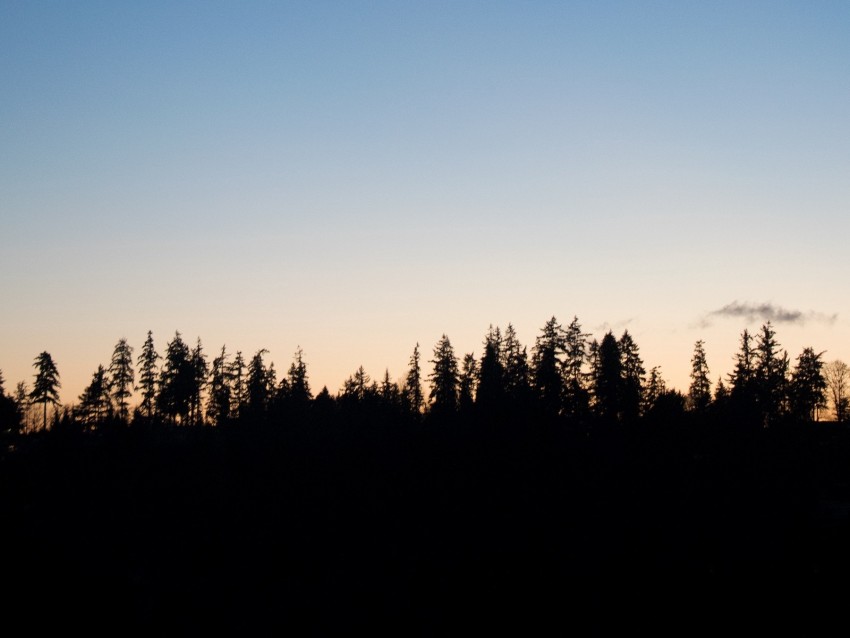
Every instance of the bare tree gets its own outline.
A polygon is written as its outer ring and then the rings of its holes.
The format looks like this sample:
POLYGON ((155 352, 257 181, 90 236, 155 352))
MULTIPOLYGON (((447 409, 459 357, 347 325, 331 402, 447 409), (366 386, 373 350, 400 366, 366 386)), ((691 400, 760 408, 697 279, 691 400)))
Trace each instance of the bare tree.
POLYGON ((850 368, 843 362, 839 360, 835 360, 823 366, 823 374, 826 381, 828 393, 832 403, 836 421, 841 422, 845 419, 850 401, 850 368))

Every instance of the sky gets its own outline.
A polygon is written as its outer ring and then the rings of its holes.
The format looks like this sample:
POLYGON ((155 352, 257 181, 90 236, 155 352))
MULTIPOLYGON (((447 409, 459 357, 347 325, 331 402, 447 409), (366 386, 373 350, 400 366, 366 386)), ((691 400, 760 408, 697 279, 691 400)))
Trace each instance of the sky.
POLYGON ((149 329, 160 353, 177 330, 192 345, 198 337, 211 359, 223 345, 248 357, 263 347, 281 375, 301 346, 312 386, 336 392, 360 364, 374 378, 403 376, 417 342, 426 362, 444 332, 459 355, 480 353, 487 328, 512 323, 529 352, 544 323, 553 315, 566 326, 575 316, 591 335, 632 333, 647 369, 658 365, 669 385, 686 391, 694 342, 703 339, 713 380, 731 371, 740 333, 771 320, 792 361, 808 345, 829 359, 850 360, 850 2, 399 2, 3 2, 0 6, 0 364, 8 392, 21 380, 32 385, 34 356, 48 350, 60 371, 62 403, 73 403, 122 336, 139 352, 149 329))

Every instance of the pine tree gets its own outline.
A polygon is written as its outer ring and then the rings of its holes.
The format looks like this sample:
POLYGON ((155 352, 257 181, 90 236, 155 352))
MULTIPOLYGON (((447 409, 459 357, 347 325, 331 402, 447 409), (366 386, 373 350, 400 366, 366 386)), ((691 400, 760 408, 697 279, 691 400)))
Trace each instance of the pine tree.
POLYGON ((815 353, 812 347, 806 347, 798 357, 796 366, 791 375, 789 390, 791 412, 797 420, 813 421, 817 420, 818 409, 826 407, 826 394, 827 384, 823 374, 823 363, 821 358, 824 352, 815 353))
POLYGON ((43 429, 47 428, 47 405, 59 406, 59 396, 58 391, 61 387, 58 370, 50 354, 45 351, 39 354, 35 359, 33 366, 37 371, 35 375, 34 387, 29 396, 30 400, 34 403, 41 403, 43 406, 43 429))
POLYGON ((232 390, 231 394, 232 398, 231 415, 235 417, 239 417, 243 415, 247 409, 248 400, 248 396, 246 380, 246 366, 241 351, 237 351, 230 368, 230 377, 232 381, 232 390))
POLYGON ((431 382, 431 391, 429 396, 431 400, 431 413, 442 416, 452 414, 457 411, 459 382, 458 363, 448 337, 444 333, 433 350, 434 358, 430 361, 434 364, 433 372, 430 376, 431 382))
POLYGON ((544 326, 536 340, 532 355, 532 365, 533 387, 544 413, 551 415, 558 415, 561 411, 561 402, 564 391, 561 357, 565 350, 564 331, 554 316, 544 326))
POLYGON ((153 415, 156 407, 157 391, 157 377, 158 379, 157 360, 162 357, 155 351, 152 335, 152 331, 148 331, 147 337, 145 341, 140 355, 137 360, 139 367, 139 384, 136 390, 141 390, 142 396, 142 401, 140 405, 141 412, 146 412, 146 416, 150 419, 153 415))
POLYGON ((20 417, 15 400, 6 393, 2 371, 0 371, 0 434, 11 433, 17 433, 20 429, 20 417))
POLYGON ((623 418, 628 421, 634 421, 639 415, 642 402, 643 388, 645 380, 645 370, 639 354, 639 348, 627 330, 625 330, 619 342, 619 347, 622 366, 621 408, 623 418))
POLYGON ((191 382, 189 403, 190 423, 197 425, 203 424, 202 403, 202 396, 203 390, 207 383, 207 379, 209 374, 209 367, 207 363, 206 357, 203 353, 202 343, 200 338, 198 338, 195 347, 192 351, 190 357, 190 363, 192 375, 191 382))
POLYGON ((594 405, 598 416, 603 419, 614 420, 618 418, 621 408, 623 369, 621 360, 620 345, 610 330, 604 336, 597 349, 597 361, 594 373, 594 405))
POLYGON ((574 418, 583 418, 589 412, 590 398, 589 392, 587 387, 589 374, 584 370, 589 361, 590 347, 588 340, 590 334, 583 332, 577 317, 575 315, 573 320, 564 332, 564 358, 562 367, 564 380, 564 395, 563 400, 564 410, 567 415, 574 418))
POLYGON ((422 391, 421 370, 420 361, 419 344, 417 343, 411 356, 409 363, 409 370, 406 377, 403 390, 403 398, 409 410, 416 417, 420 417, 424 403, 424 399, 422 391))
POLYGON ((509 322, 502 343, 501 353, 505 394, 510 406, 522 412, 528 408, 530 403, 532 394, 531 385, 531 372, 528 360, 527 350, 519 341, 514 327, 509 322))
POLYGON ((787 378, 789 363, 787 352, 780 353, 780 346, 770 322, 766 322, 762 327, 756 339, 755 358, 756 362, 755 373, 755 395, 760 414, 763 420, 763 424, 767 426, 782 415, 786 407, 787 378))
POLYGON ((503 409, 506 395, 505 386, 505 373, 502 356, 502 339, 500 329, 491 325, 485 338, 483 352, 480 363, 476 397, 476 405, 484 413, 491 415, 503 409))
POLYGON ((195 382, 195 371, 189 348, 178 331, 173 339, 167 344, 165 357, 160 376, 160 391, 157 397, 158 411, 175 423, 178 419, 180 423, 186 425, 189 419, 189 414, 195 382))
POLYGON ((20 424, 22 431, 26 434, 30 429, 30 415, 32 403, 29 397, 29 391, 25 382, 22 381, 17 383, 14 396, 20 424))
POLYGON ((694 352, 691 360, 692 368, 690 375, 691 381, 688 394, 688 405, 691 410, 697 412, 704 412, 707 408, 711 400, 711 383, 709 379, 709 369, 704 348, 704 340, 699 340, 695 343, 694 352))
POLYGON ((647 414, 651 412, 660 398, 667 392, 666 382, 663 377, 659 366, 654 366, 650 371, 644 395, 643 413, 647 414))
POLYGON ((127 399, 132 395, 132 390, 135 378, 132 355, 134 350, 128 343, 126 338, 121 338, 114 348, 109 369, 109 385, 112 396, 118 408, 118 417, 122 422, 127 423, 129 415, 129 407, 127 399))
POLYGON ((110 417, 112 412, 112 396, 110 392, 110 383, 107 377, 107 372, 102 365, 99 365, 92 378, 91 382, 80 396, 77 412, 79 420, 86 426, 92 427, 100 425, 110 417))
POLYGON ((312 400, 312 396, 308 380, 307 368, 303 358, 303 352, 299 345, 294 355, 294 359, 287 374, 289 398, 296 405, 304 406, 312 400))
POLYGON ((473 353, 466 353, 462 361, 459 384, 459 400, 458 398, 459 410, 461 413, 468 414, 472 409, 475 400, 478 375, 478 366, 473 353))
POLYGON ((263 356, 269 351, 264 348, 256 352, 248 364, 246 385, 247 401, 247 409, 253 418, 260 418, 265 415, 267 409, 271 398, 268 379, 268 373, 263 360, 263 356))
POLYGON ((232 380, 231 371, 225 346, 222 346, 220 355, 214 358, 211 365, 209 393, 207 403, 207 417, 210 422, 219 425, 225 424, 231 416, 231 386, 232 380))

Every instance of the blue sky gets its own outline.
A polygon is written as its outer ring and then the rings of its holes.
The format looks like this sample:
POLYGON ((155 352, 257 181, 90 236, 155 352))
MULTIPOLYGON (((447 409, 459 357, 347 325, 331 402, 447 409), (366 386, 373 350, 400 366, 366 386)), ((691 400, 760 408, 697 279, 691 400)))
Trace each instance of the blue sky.
POLYGON ((528 347, 550 315, 568 323, 575 314, 594 336, 630 329, 648 367, 659 365, 670 383, 684 390, 694 341, 705 339, 713 377, 727 374, 741 329, 758 327, 767 316, 764 304, 801 313, 792 321, 776 321, 778 337, 793 358, 807 345, 850 362, 849 236, 850 227, 850 4, 843 2, 529 2, 77 3, 3 2, 0 12, 0 360, 8 388, 32 377, 32 360, 42 349, 53 353, 64 381, 62 400, 71 403, 122 335, 138 349, 150 328, 161 351, 177 329, 189 340, 201 337, 210 355, 223 345, 249 354, 265 346, 281 371, 302 346, 314 386, 335 389, 361 364, 374 376, 401 376, 416 341, 428 353, 444 331, 459 351, 479 353, 487 326, 513 324, 528 347), (733 303, 754 305, 753 312, 712 313, 733 303))

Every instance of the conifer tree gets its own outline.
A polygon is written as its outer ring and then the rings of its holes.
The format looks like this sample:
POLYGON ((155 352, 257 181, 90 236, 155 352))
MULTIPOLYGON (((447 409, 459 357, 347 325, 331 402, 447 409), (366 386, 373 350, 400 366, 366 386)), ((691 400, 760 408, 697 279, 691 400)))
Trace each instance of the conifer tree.
POLYGON ((531 372, 526 348, 520 343, 513 325, 508 323, 502 343, 501 353, 505 394, 510 406, 523 411, 529 407, 532 395, 531 384, 531 372))
POLYGON ((232 390, 231 394, 232 398, 231 415, 235 417, 242 416, 247 409, 248 397, 246 378, 246 366, 241 351, 237 351, 230 369, 230 377, 232 381, 232 390))
POLYGON ((806 347, 797 359, 797 363, 792 373, 789 388, 790 408, 792 413, 797 420, 813 421, 817 420, 818 410, 826 406, 826 394, 827 384, 823 374, 823 363, 821 358, 824 353, 817 353, 810 347, 806 347))
POLYGON ((476 404, 478 408, 487 414, 491 414, 502 409, 505 401, 505 373, 502 355, 502 338, 500 329, 491 325, 485 338, 483 352, 480 363, 476 397, 476 404))
POLYGON ((41 403, 43 407, 43 429, 47 428, 47 405, 59 406, 59 396, 58 391, 61 387, 58 370, 50 354, 45 351, 36 356, 33 366, 36 370, 34 386, 28 398, 34 403, 41 403))
POLYGON ((621 404, 623 372, 619 343, 610 330, 604 336, 598 347, 596 355, 597 360, 594 372, 594 404, 598 416, 607 420, 616 420, 620 414, 621 404))
POLYGON ((85 389, 79 398, 79 405, 77 411, 78 417, 83 425, 91 427, 100 425, 110 417, 112 412, 112 396, 110 392, 110 384, 106 370, 100 364, 93 375, 91 383, 85 389))
POLYGON ((765 427, 783 414, 786 408, 787 377, 789 365, 787 352, 780 352, 780 345, 769 320, 761 329, 756 338, 755 357, 756 361, 755 376, 756 401, 765 427))
POLYGON ((303 352, 299 345, 294 355, 294 359, 287 374, 289 398, 295 405, 305 405, 312 400, 312 396, 309 384, 306 364, 303 359, 303 352))
POLYGON ((143 345, 141 353, 137 360, 137 365, 139 365, 139 384, 136 390, 141 390, 142 396, 142 400, 140 406, 141 411, 146 413, 147 418, 152 417, 156 408, 158 370, 157 369, 157 360, 162 357, 155 351, 152 333, 152 331, 148 331, 147 337, 143 345))
POLYGON ((577 317, 576 315, 564 332, 564 358, 562 367, 564 379, 564 393, 563 402, 565 414, 574 418, 583 418, 589 411, 590 398, 588 388, 588 380, 589 374, 585 372, 585 368, 589 362, 590 348, 588 341, 590 334, 583 332, 577 317))
POLYGON ((209 393, 207 401, 207 418, 212 424, 222 425, 229 420, 231 413, 231 386, 232 380, 226 347, 222 346, 220 354, 213 359, 210 372, 210 380, 209 393))
POLYGON ((196 374, 189 348, 182 338, 178 330, 174 337, 167 345, 163 364, 160 374, 160 390, 157 396, 158 411, 174 422, 178 421, 185 426, 189 420, 190 404, 192 400, 196 374))
POLYGON ((407 406, 413 415, 417 417, 421 414, 424 402, 422 387, 419 345, 417 342, 409 362, 409 369, 404 383, 403 396, 407 406))
POLYGON ((692 368, 690 375, 691 381, 688 394, 688 403, 690 410, 698 412, 704 412, 707 408, 711 400, 711 383, 709 379, 709 369, 704 348, 704 340, 699 340, 695 343, 694 352, 691 360, 692 368))
POLYGON ((561 411, 561 404, 564 386, 561 368, 562 364, 561 359, 565 349, 564 333, 562 328, 554 316, 544 326, 536 340, 532 355, 532 365, 533 387, 544 413, 551 415, 558 415, 561 411))
POLYGON ((127 423, 129 415, 128 399, 131 395, 135 378, 132 355, 134 350, 128 343, 126 338, 121 338, 114 348, 109 369, 109 386, 112 397, 118 409, 118 417, 122 422, 127 423))
POLYGON ((639 415, 642 402, 643 388, 645 380, 645 370, 639 354, 639 348, 627 330, 625 330, 619 342, 619 347, 622 369, 621 381, 622 385, 620 396, 622 416, 625 420, 634 421, 639 415))
POLYGON ((459 384, 459 396, 458 403, 460 412, 466 414, 470 412, 474 404, 476 395, 477 381, 479 374, 477 362, 473 353, 466 353, 462 361, 459 384))
POLYGON ((433 371, 429 378, 431 379, 431 413, 442 416, 457 412, 459 381, 458 363, 449 339, 444 333, 433 350, 434 358, 430 362, 434 364, 433 371))

